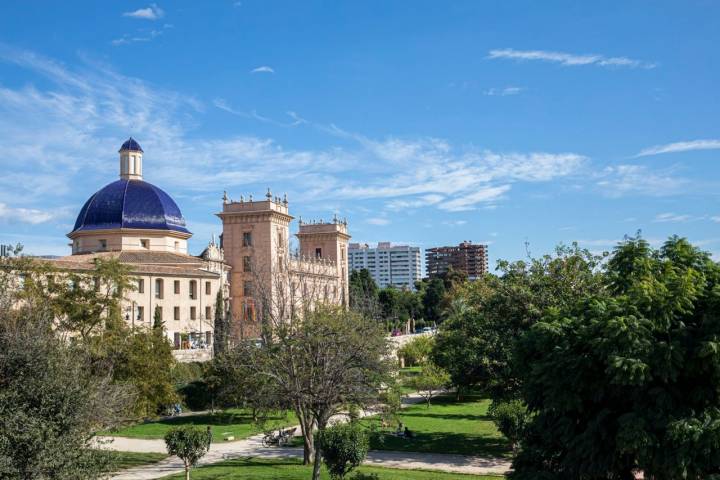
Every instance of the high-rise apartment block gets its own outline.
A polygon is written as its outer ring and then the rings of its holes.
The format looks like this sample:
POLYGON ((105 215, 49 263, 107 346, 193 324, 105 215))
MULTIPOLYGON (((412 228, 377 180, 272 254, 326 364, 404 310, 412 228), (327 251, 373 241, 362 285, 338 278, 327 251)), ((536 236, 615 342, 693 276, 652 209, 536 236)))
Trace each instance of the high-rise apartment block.
POLYGON ((389 242, 379 242, 377 247, 371 248, 368 244, 350 243, 349 248, 349 270, 358 270, 367 269, 379 287, 384 288, 391 285, 400 288, 415 289, 415 281, 421 280, 421 259, 420 248, 404 245, 393 245, 389 242))
POLYGON ((456 246, 449 246, 430 248, 426 250, 426 268, 428 277, 432 278, 444 275, 450 267, 457 271, 461 271, 467 274, 470 280, 474 280, 488 272, 488 264, 487 245, 477 244, 465 241, 456 246))

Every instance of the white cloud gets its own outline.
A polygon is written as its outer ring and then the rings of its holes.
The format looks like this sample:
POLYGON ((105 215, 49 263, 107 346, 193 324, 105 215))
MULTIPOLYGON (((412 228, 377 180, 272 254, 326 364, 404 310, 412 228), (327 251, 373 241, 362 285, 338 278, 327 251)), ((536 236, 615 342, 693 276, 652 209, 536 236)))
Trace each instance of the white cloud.
POLYGON ((374 217, 366 220, 367 223, 372 225, 383 226, 390 224, 390 220, 386 218, 378 217, 374 217))
POLYGON ((714 216, 710 217, 710 219, 714 222, 720 223, 720 216, 714 216))
POLYGON ((612 197, 619 197, 631 194, 636 194, 654 196, 664 196, 682 193, 688 182, 684 179, 674 176, 672 170, 653 171, 642 165, 625 164, 606 168, 601 172, 600 177, 596 184, 605 195, 612 197))
POLYGON ((526 87, 507 86, 509 87, 497 88, 491 88, 485 91, 484 90, 484 94, 488 96, 507 96, 516 95, 524 91, 526 87))
POLYGON ((154 3, 147 7, 135 10, 135 11, 123 13, 123 16, 141 19, 152 20, 157 20, 163 17, 165 12, 154 3))
POLYGON ((56 219, 58 215, 55 213, 36 209, 20 208, 14 208, 4 203, 0 203, 0 221, 5 221, 15 223, 41 224, 56 219))
POLYGON ((467 224, 467 220, 453 220, 451 221, 446 221, 442 222, 444 226, 445 225, 452 227, 458 227, 467 224))
POLYGON ((564 66, 572 66, 593 65, 605 67, 651 68, 655 68, 656 64, 623 57, 607 57, 603 55, 595 54, 584 54, 580 55, 554 51, 536 50, 517 50, 509 48, 507 49, 495 49, 490 51, 488 56, 492 59, 508 59, 525 61, 536 60, 557 63, 564 66))
POLYGON ((459 211, 472 210, 479 203, 495 202, 502 198, 503 195, 510 190, 510 185, 501 185, 499 186, 482 188, 476 191, 440 204, 439 208, 443 210, 452 211, 459 211))
POLYGON ((671 213, 662 213, 655 216, 654 222, 659 223, 663 223, 670 222, 674 223, 679 222, 686 222, 694 218, 690 215, 686 214, 682 215, 671 213))
POLYGON ((667 153, 673 153, 700 150, 707 150, 720 149, 720 139, 707 139, 703 140, 698 140, 678 142, 661 145, 658 145, 643 149, 636 157, 655 155, 667 153))
POLYGON ((275 73, 274 69, 269 66, 260 66, 253 69, 252 69, 250 73, 275 73))

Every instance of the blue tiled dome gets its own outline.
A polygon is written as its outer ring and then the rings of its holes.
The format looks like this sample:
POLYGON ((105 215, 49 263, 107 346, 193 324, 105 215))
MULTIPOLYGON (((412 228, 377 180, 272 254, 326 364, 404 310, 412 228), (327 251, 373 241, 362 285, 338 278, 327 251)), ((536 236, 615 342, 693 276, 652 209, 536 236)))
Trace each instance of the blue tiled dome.
POLYGON ((190 233, 186 228, 186 223, 179 208, 169 195, 159 188, 145 181, 121 179, 107 185, 90 197, 81 209, 74 226, 72 233, 83 231, 124 228, 169 230, 185 233, 190 233))
POLYGON ((120 149, 120 151, 125 150, 138 151, 143 152, 143 151, 138 142, 131 137, 128 140, 123 143, 120 149))

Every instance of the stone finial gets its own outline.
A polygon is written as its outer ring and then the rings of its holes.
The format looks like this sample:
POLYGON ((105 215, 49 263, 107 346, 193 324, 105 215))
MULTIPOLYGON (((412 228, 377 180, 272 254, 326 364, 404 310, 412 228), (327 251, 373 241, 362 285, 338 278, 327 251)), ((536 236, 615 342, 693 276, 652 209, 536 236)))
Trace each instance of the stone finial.
POLYGON ((240 197, 240 203, 244 203, 244 197, 242 194, 240 197))
POLYGON ((283 198, 283 203, 286 207, 288 203, 287 194, 288 193, 284 193, 283 198))
POLYGON ((272 198, 272 194, 270 189, 268 186, 266 195, 265 195, 268 200, 271 200, 272 198))
POLYGON ((251 193, 249 196, 249 202, 252 202, 253 201, 253 197, 251 193))
POLYGON ((224 191, 222 199, 223 200, 223 204, 227 204, 228 202, 228 198, 227 191, 224 191))
POLYGON ((338 220, 337 214, 336 212, 333 216, 333 222, 334 224, 338 224, 339 223, 338 220))
POLYGON ((299 215, 299 219, 298 222, 299 220, 299 225, 302 225, 303 223, 302 217, 300 216, 299 215))

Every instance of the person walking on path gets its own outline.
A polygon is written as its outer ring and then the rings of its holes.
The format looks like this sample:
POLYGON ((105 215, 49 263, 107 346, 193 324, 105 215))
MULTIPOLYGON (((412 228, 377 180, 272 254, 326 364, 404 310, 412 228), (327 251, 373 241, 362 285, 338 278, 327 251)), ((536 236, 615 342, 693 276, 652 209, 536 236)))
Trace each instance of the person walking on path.
POLYGON ((209 450, 212 443, 213 438, 211 426, 208 425, 207 428, 208 449, 209 450))

